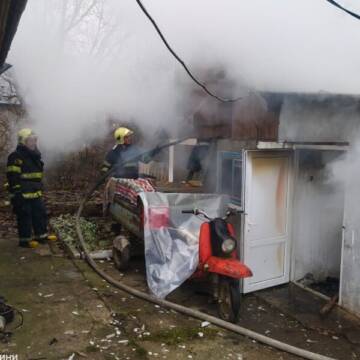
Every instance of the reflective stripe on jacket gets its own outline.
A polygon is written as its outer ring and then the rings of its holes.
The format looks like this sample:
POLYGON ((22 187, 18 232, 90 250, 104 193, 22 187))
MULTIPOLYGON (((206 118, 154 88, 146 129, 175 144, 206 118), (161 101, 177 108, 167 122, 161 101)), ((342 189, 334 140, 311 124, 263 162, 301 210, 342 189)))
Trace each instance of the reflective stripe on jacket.
POLYGON ((10 193, 13 194, 20 191, 25 199, 32 199, 41 197, 43 186, 42 182, 44 165, 41 159, 41 154, 37 151, 33 151, 22 145, 18 145, 15 151, 9 155, 6 170, 10 193))

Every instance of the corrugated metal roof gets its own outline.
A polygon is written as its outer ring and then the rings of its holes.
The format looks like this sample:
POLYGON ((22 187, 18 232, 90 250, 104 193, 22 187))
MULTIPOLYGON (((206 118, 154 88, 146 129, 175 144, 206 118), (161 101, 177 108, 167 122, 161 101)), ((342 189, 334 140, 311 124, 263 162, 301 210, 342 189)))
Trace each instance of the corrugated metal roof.
POLYGON ((6 58, 8 54, 13 38, 15 34, 22 14, 26 6, 27 0, 1 0, 0 3, 0 74, 7 69, 10 65, 5 64, 6 58))

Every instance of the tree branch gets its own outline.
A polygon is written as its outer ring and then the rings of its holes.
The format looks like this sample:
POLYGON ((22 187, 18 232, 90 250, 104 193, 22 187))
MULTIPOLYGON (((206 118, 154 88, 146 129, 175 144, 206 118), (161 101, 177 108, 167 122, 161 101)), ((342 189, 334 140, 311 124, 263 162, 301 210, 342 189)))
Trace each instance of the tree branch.
MULTIPOLYGON (((75 20, 70 24, 66 27, 66 32, 68 32, 79 24, 85 18, 89 15, 92 9, 93 9, 97 2, 97 0, 93 0, 92 2, 86 10, 80 15, 79 16, 77 20, 75 20)), ((80 5, 79 5, 80 7, 82 6, 80 5)))

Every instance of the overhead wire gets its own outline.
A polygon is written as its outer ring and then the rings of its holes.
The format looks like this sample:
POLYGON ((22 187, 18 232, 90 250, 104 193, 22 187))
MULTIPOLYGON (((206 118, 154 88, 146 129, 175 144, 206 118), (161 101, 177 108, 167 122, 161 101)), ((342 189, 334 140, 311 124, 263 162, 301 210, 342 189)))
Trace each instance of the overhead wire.
POLYGON ((326 1, 332 5, 338 8, 355 18, 359 20, 360 20, 360 15, 350 10, 349 10, 337 2, 333 0, 324 0, 326 1))
POLYGON ((244 97, 233 98, 235 99, 224 98, 219 96, 215 94, 207 88, 207 86, 196 77, 189 68, 184 61, 175 51, 170 45, 165 37, 154 19, 143 4, 141 0, 136 0, 137 3, 142 11, 152 24, 160 37, 162 41, 168 50, 173 56, 182 66, 191 79, 200 87, 210 96, 222 102, 228 103, 235 102, 242 99, 244 97))

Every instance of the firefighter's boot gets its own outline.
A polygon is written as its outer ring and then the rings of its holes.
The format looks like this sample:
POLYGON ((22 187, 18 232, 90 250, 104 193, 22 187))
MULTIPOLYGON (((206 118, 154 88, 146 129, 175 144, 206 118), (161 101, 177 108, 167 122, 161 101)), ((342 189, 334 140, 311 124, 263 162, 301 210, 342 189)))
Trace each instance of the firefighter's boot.
POLYGON ((19 242, 19 246, 25 248, 37 248, 39 246, 39 242, 35 241, 36 240, 33 240, 29 241, 21 241, 19 242))

